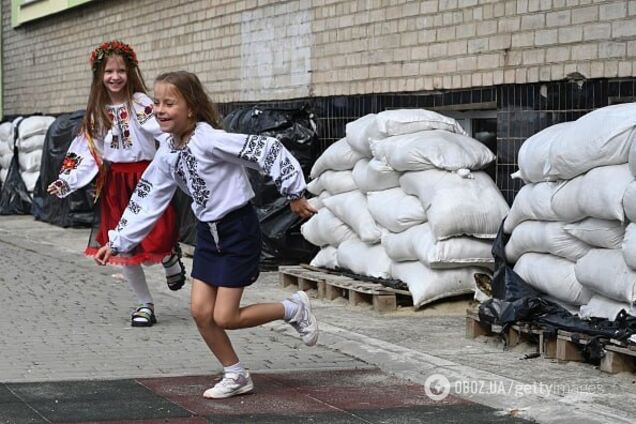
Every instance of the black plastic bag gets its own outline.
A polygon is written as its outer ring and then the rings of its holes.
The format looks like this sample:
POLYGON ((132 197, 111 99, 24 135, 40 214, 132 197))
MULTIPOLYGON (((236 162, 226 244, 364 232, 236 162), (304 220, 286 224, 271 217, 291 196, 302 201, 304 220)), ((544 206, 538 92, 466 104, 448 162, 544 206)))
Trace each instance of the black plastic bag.
POLYGON ((39 177, 33 192, 33 203, 31 212, 36 219, 55 225, 63 227, 89 227, 93 225, 97 218, 95 203, 95 189, 94 182, 85 187, 79 189, 62 199, 47 193, 47 186, 57 179, 63 160, 70 145, 77 133, 85 112, 81 110, 73 113, 60 116, 49 126, 45 139, 39 177))
POLYGON ((14 154, 4 183, 0 192, 0 215, 26 215, 30 214, 32 199, 19 172, 18 151, 14 145, 14 154))

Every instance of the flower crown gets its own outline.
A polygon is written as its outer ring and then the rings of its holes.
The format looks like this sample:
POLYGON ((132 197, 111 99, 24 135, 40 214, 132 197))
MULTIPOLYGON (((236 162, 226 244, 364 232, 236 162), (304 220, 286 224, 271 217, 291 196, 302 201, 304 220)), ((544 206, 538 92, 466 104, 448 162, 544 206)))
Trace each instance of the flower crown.
POLYGON ((121 55, 127 63, 137 66, 138 62, 135 52, 129 45, 117 40, 104 42, 91 53, 89 62, 90 62, 93 73, 97 70, 98 65, 107 57, 113 54, 121 55))

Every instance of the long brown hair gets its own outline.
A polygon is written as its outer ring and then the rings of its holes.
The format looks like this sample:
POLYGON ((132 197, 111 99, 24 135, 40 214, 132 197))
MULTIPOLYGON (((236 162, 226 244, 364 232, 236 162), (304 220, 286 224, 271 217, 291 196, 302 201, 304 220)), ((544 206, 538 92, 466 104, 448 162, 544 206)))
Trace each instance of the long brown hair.
POLYGON ((215 103, 211 100, 204 89, 202 84, 196 74, 185 71, 176 71, 159 74, 154 83, 162 82, 172 84, 178 91, 184 99, 187 105, 195 115, 195 124, 202 121, 207 123, 216 129, 222 129, 223 125, 222 120, 215 103))
POLYGON ((147 88, 137 62, 136 57, 130 46, 118 41, 105 42, 92 52, 90 60, 93 71, 93 76, 86 111, 80 130, 93 138, 104 136, 111 126, 112 122, 106 111, 110 98, 107 90, 103 83, 103 79, 107 58, 116 55, 122 57, 126 66, 127 80, 125 88, 127 102, 131 104, 134 92, 147 93, 147 88))

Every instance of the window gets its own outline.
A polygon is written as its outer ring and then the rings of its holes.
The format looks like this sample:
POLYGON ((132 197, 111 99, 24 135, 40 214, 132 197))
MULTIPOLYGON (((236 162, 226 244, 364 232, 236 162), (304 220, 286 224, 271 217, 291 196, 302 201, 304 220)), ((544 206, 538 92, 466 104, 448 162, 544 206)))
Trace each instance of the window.
POLYGON ((12 0, 11 3, 12 11, 11 9, 12 26, 16 27, 30 21, 54 14, 94 0, 12 0))

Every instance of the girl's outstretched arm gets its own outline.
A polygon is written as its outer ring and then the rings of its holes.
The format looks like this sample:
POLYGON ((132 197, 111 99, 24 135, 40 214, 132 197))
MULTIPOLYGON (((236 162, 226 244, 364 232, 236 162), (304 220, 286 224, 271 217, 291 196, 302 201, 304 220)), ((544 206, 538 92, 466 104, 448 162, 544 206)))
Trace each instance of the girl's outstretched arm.
POLYGON ((47 188, 48 193, 56 196, 62 198, 83 187, 90 183, 99 171, 99 167, 89 147, 88 140, 84 134, 79 134, 72 142, 63 160, 59 174, 58 179, 52 182, 47 188))

